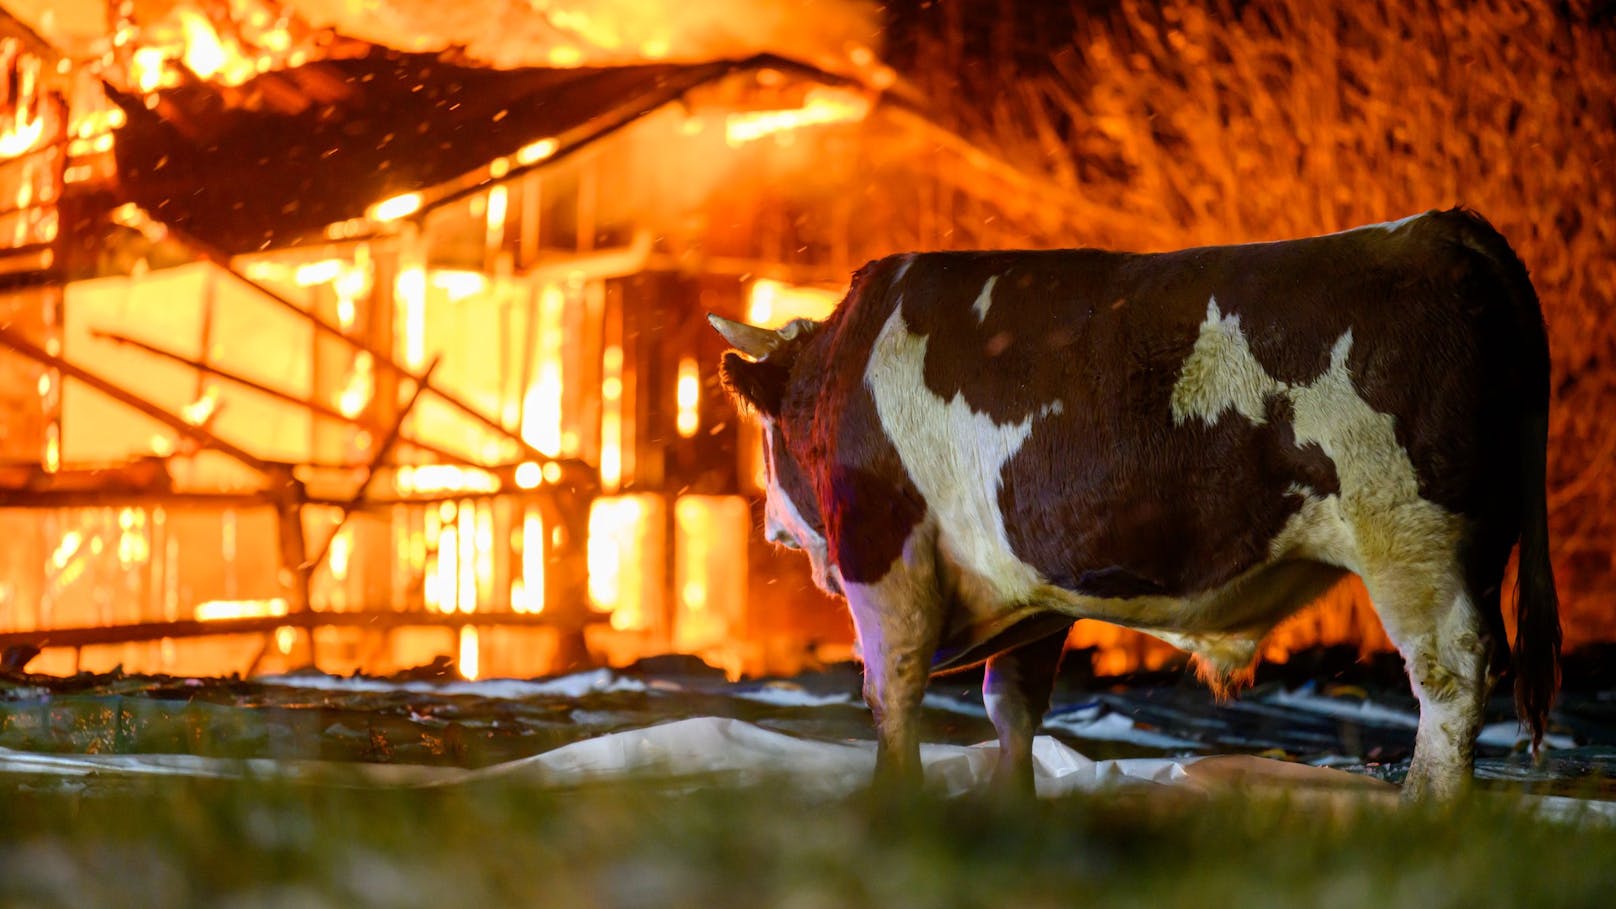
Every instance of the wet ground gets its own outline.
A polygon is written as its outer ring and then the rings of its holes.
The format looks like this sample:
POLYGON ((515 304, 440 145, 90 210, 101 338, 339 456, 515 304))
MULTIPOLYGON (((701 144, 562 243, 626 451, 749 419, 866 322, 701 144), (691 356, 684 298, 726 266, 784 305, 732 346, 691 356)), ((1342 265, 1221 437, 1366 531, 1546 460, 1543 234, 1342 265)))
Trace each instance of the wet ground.
MULTIPOLYGON (((666 657, 621 670, 594 670, 550 679, 455 681, 443 666, 392 679, 342 678, 313 673, 245 680, 104 674, 58 678, 12 673, 0 676, 0 749, 59 755, 182 755, 479 768, 527 757, 591 738, 689 717, 730 717, 803 739, 825 741, 870 740, 871 717, 859 698, 859 668, 847 664, 792 678, 729 682, 718 672, 689 659, 666 657)), ((1043 731, 1093 759, 1249 753, 1401 780, 1412 748, 1417 708, 1394 660, 1356 661, 1345 651, 1318 651, 1261 671, 1256 686, 1222 704, 1182 669, 1100 679, 1071 670, 1084 660, 1070 658, 1043 731)), ((1506 691, 1492 699, 1478 750, 1477 776, 1487 785, 1616 800, 1616 663, 1601 651, 1570 658, 1546 753, 1535 762, 1525 748, 1506 691)), ((979 697, 980 674, 966 672, 933 681, 923 711, 925 742, 969 745, 994 738, 979 697)))

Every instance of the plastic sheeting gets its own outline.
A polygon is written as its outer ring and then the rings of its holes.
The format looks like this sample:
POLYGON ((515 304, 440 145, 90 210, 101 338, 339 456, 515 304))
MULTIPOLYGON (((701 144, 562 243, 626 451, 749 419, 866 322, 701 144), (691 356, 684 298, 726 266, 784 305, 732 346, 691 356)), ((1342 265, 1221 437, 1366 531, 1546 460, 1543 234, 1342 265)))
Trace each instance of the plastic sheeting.
MULTIPOLYGON (((874 770, 875 748, 870 742, 833 742, 801 738, 728 717, 696 717, 591 738, 530 757, 478 769, 314 761, 235 760, 186 755, 42 754, 0 748, 0 772, 59 775, 187 776, 213 778, 274 777, 355 784, 421 786, 454 785, 495 778, 526 781, 545 786, 568 786, 628 777, 721 777, 743 780, 783 776, 828 795, 848 793, 868 783, 874 770)), ((1032 748, 1037 794, 1051 797, 1118 786, 1163 785, 1208 792, 1235 784, 1272 784, 1391 792, 1394 787, 1369 777, 1248 755, 1094 760, 1049 736, 1038 736, 1032 748)), ((929 744, 921 748, 928 784, 946 794, 957 795, 986 785, 997 759, 997 744, 983 743, 969 746, 929 744)))

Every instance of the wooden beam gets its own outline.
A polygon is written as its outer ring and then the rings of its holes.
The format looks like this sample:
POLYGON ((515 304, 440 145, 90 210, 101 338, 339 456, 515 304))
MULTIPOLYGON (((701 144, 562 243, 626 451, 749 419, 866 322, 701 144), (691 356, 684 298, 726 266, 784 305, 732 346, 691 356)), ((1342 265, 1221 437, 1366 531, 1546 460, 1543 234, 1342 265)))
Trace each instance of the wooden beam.
POLYGON ((389 431, 377 446, 363 479, 348 501, 342 505, 341 515, 337 525, 326 538, 318 553, 309 563, 310 572, 318 570, 328 555, 335 538, 342 530, 354 509, 363 503, 366 494, 401 431, 403 425, 424 391, 431 376, 441 361, 435 357, 423 374, 405 405, 399 410, 389 431))
MULTIPOLYGON (((309 323, 318 332, 327 334, 371 355, 374 363, 402 377, 423 383, 424 377, 417 376, 385 351, 361 338, 356 338, 234 267, 229 255, 216 247, 167 223, 161 223, 169 235, 243 284, 257 291, 270 301, 309 323)), ((514 442, 531 458, 546 457, 522 439, 518 430, 509 429, 456 395, 425 382, 424 389, 479 423, 514 442)))
MULTIPOLYGON (((154 355, 239 385, 285 403, 304 408, 321 417, 356 425, 364 425, 332 408, 313 400, 305 400, 237 373, 201 362, 143 341, 113 332, 91 330, 93 336, 136 348, 154 355)), ((437 456, 445 461, 463 466, 482 466, 464 456, 401 433, 397 441, 437 456)))
MULTIPOLYGON (((381 629, 404 627, 437 627, 458 629, 464 627, 570 628, 573 624, 542 613, 530 614, 504 612, 460 613, 439 613, 368 610, 348 612, 309 611, 285 615, 212 620, 183 620, 0 633, 0 653, 11 646, 29 644, 41 647, 76 647, 219 635, 270 633, 279 628, 355 627, 381 629)), ((609 614, 589 611, 583 619, 588 625, 609 622, 609 614)))
POLYGON ((260 458, 198 426, 193 424, 100 376, 74 364, 35 345, 20 332, 7 325, 0 325, 0 343, 31 359, 49 366, 132 408, 190 438, 205 447, 218 451, 267 476, 275 472, 278 465, 260 458))

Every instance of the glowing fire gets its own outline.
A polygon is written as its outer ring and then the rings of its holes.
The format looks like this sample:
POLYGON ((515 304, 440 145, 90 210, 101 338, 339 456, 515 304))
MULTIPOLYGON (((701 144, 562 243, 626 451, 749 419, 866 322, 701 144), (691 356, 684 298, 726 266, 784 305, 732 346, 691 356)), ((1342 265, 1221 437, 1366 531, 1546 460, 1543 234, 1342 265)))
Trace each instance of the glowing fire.
POLYGON ((283 616, 288 614, 288 602, 283 598, 264 599, 212 600, 196 604, 193 615, 197 621, 215 621, 273 616, 283 616))
POLYGON ((617 491, 622 479, 623 425, 623 350, 615 345, 605 349, 603 360, 600 475, 603 488, 610 492, 617 491))
POLYGON ((395 282, 395 293, 401 313, 401 342, 405 365, 413 370, 420 370, 425 364, 425 317, 427 288, 425 269, 419 265, 410 265, 400 269, 395 282))
POLYGON ((524 166, 536 163, 553 156, 560 146, 555 138, 544 138, 523 146, 516 154, 516 158, 519 164, 524 166))
POLYGON ((829 86, 814 86, 807 91, 802 107, 790 109, 740 112, 727 114, 725 130, 726 143, 733 147, 757 140, 773 134, 786 132, 810 126, 860 121, 867 117, 872 107, 871 101, 866 95, 849 89, 829 86))
POLYGON ((43 136, 46 123, 42 111, 31 118, 14 123, 0 133, 0 158, 14 157, 25 153, 36 147, 43 136))
POLYGON ((521 536, 521 577, 512 582, 511 603, 513 612, 535 614, 543 612, 545 605, 545 563, 547 552, 545 529, 542 516, 536 508, 528 508, 524 512, 521 536))
POLYGON ((537 332, 536 371, 534 379, 525 396, 521 436, 528 444, 546 456, 557 457, 563 452, 563 322, 566 300, 561 288, 554 284, 547 284, 540 290, 537 332))
POLYGON ((515 468, 513 478, 515 483, 519 489, 529 490, 539 487, 544 480, 543 470, 538 463, 529 461, 521 463, 515 468))
POLYGON ((423 203, 422 194, 415 192, 410 192, 388 198, 374 204, 366 211, 366 215, 370 220, 378 222, 391 222, 408 216, 419 210, 423 203))
POLYGON ((748 323, 768 328, 778 328, 797 318, 822 320, 830 315, 846 292, 845 288, 838 290, 786 284, 768 279, 754 280, 749 290, 746 319, 748 323))
POLYGON ((183 58, 185 65, 202 80, 211 79, 232 63, 232 56, 226 49, 209 19, 197 11, 182 7, 175 9, 184 37, 185 47, 183 58))
POLYGON ((396 472, 395 485, 400 495, 467 492, 493 493, 500 490, 500 479, 490 471, 480 468, 448 464, 437 465, 400 466, 396 472))
POLYGON ((461 627, 459 635, 459 653, 458 666, 460 674, 467 680, 476 680, 480 674, 480 650, 478 628, 468 625, 461 627))
POLYGON ((665 512, 661 497, 648 494, 596 498, 590 510, 587 555, 589 597, 596 607, 611 614, 610 625, 617 630, 647 630, 653 623, 660 592, 662 548, 661 525, 665 512))
POLYGON ((732 662, 717 650, 730 649, 745 637, 744 614, 748 568, 746 550, 752 527, 751 512, 744 497, 685 495, 675 502, 675 589, 677 593, 677 611, 673 642, 675 649, 687 652, 700 652, 717 662, 732 662))
POLYGON ((368 352, 361 352, 355 356, 354 364, 337 396, 337 408, 344 416, 353 419, 363 412, 368 405, 374 392, 373 360, 368 352))
POLYGON ((700 418, 700 375, 696 360, 692 357, 684 357, 679 362, 676 386, 676 428, 679 435, 686 438, 694 436, 699 428, 700 418))

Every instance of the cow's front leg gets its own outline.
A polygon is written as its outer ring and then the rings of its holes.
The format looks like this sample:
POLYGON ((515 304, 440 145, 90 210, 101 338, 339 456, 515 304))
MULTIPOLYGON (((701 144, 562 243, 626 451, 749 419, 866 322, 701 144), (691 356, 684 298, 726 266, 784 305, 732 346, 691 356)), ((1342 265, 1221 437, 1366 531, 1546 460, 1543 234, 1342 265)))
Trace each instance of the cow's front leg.
POLYGON ((943 605, 932 568, 933 558, 927 545, 922 552, 913 539, 901 558, 895 560, 885 576, 873 584, 843 583, 864 660, 863 694, 873 713, 877 736, 876 783, 916 786, 922 781, 918 725, 920 708, 943 623, 943 605))
POLYGON ((1049 706, 1055 678, 1069 627, 1000 653, 988 659, 983 687, 984 705, 997 733, 1000 751, 993 778, 994 787, 1022 797, 1034 795, 1034 778, 1031 751, 1035 732, 1049 706))

